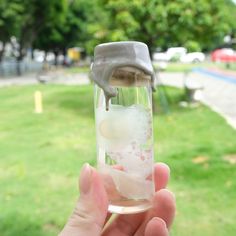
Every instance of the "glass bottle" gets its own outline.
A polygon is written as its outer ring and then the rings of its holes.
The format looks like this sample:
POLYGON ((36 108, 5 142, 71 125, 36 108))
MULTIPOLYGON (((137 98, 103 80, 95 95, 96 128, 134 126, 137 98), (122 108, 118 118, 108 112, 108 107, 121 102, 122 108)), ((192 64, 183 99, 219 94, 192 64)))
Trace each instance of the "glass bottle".
POLYGON ((91 68, 92 77, 95 82, 95 112, 97 143, 97 165, 109 198, 109 211, 115 213, 125 214, 141 212, 151 208, 151 200, 154 193, 153 170, 153 146, 152 113, 152 89, 154 75, 147 47, 145 44, 138 42, 117 42, 98 45, 95 49, 95 57, 94 62, 91 68))

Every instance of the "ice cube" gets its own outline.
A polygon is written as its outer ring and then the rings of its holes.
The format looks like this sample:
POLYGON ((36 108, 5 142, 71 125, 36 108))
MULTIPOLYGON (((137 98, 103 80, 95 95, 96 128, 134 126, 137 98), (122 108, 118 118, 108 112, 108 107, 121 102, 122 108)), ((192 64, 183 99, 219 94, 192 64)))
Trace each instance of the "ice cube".
POLYGON ((150 199, 154 190, 152 182, 150 180, 146 180, 137 175, 132 174, 132 175, 120 170, 113 169, 112 167, 106 166, 107 167, 103 167, 102 171, 104 171, 111 176, 114 182, 117 189, 122 196, 129 199, 133 199, 137 200, 144 199, 150 199))

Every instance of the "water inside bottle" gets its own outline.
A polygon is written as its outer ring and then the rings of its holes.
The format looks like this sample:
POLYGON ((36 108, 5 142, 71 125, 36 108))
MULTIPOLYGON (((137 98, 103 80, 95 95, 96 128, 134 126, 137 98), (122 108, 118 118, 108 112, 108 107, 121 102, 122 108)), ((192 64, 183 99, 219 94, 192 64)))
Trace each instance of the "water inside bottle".
POLYGON ((151 110, 140 104, 136 104, 129 106, 116 105, 111 104, 108 112, 102 107, 97 108, 96 113, 96 122, 98 146, 98 167, 104 182, 105 187, 110 201, 109 211, 119 213, 125 213, 125 214, 144 211, 151 207, 150 201, 154 192, 153 173, 153 164, 152 115, 151 110))

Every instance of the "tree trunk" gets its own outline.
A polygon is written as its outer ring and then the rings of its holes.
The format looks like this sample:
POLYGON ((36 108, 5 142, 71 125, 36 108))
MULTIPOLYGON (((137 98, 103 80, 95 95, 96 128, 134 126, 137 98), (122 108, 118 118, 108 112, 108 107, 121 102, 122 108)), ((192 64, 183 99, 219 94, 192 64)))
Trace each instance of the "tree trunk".
POLYGON ((44 55, 43 63, 47 63, 47 56, 48 52, 46 51, 45 50, 44 55))
POLYGON ((45 50, 44 56, 42 69, 43 71, 47 71, 49 69, 47 60, 47 56, 48 52, 46 51, 45 50))
POLYGON ((7 43, 3 42, 1 43, 3 43, 2 46, 2 50, 0 52, 0 64, 2 61, 5 50, 5 44, 7 43))
POLYGON ((63 66, 69 66, 67 64, 67 60, 66 55, 67 57, 67 51, 65 47, 63 50, 63 66))
POLYGON ((147 45, 148 47, 151 60, 153 59, 154 45, 154 41, 152 37, 148 39, 150 40, 147 41, 147 45))
POLYGON ((22 45, 20 45, 19 50, 19 54, 16 59, 17 59, 16 70, 17 76, 21 76, 22 75, 22 71, 21 64, 24 57, 24 55, 22 45))
POLYGON ((59 55, 58 51, 54 51, 55 58, 54 60, 54 64, 57 68, 58 64, 58 53, 59 55))
POLYGON ((35 49, 31 48, 31 60, 34 60, 34 50, 35 49))
POLYGON ((21 57, 17 57, 16 70, 16 72, 17 76, 21 76, 22 75, 21 68, 21 60, 23 60, 19 58, 21 57))
POLYGON ((4 75, 4 69, 2 63, 4 53, 5 49, 5 42, 3 42, 2 49, 0 52, 0 75, 4 75))

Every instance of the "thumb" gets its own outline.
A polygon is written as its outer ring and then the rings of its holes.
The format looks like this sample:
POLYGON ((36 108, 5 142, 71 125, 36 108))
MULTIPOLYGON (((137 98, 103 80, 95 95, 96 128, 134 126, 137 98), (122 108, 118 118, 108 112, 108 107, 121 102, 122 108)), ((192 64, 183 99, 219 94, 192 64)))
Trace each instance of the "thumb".
POLYGON ((84 164, 80 177, 79 185, 80 191, 80 197, 72 214, 64 228, 60 234, 60 236, 75 236, 79 235, 84 236, 90 235, 97 236, 101 235, 102 230, 107 214, 108 204, 108 200, 106 192, 103 186, 101 178, 95 169, 88 164, 84 164))

